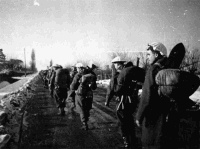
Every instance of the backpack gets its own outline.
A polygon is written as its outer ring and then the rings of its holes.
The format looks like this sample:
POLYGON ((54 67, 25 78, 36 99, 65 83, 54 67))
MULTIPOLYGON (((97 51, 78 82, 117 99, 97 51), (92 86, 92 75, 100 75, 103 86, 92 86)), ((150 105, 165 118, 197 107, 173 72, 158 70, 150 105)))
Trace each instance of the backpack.
POLYGON ((199 77, 192 73, 191 73, 177 69, 162 69, 164 70, 160 70, 156 76, 156 82, 159 86, 158 91, 159 95, 161 95, 170 98, 179 99, 184 97, 188 97, 192 95, 198 88, 200 84, 200 80, 199 77))
POLYGON ((66 69, 60 68, 56 70, 55 73, 55 84, 59 87, 66 87, 64 88, 69 87, 70 83, 70 78, 69 71, 66 69))
POLYGON ((194 93, 196 91, 200 84, 200 80, 199 77, 194 74, 184 71, 180 70, 179 68, 182 61, 185 55, 185 48, 183 44, 181 43, 179 43, 173 48, 169 55, 169 56, 164 64, 164 66, 158 66, 161 68, 159 72, 156 75, 155 79, 156 83, 158 86, 158 94, 165 97, 170 98, 178 99, 182 97, 188 97, 194 93))
POLYGON ((88 74, 83 75, 80 79, 80 84, 77 90, 77 94, 85 96, 92 96, 92 92, 91 89, 94 90, 95 90, 97 86, 96 85, 96 76, 90 73, 88 74), (89 86, 90 84, 90 88, 89 86))
POLYGON ((144 82, 145 76, 145 71, 144 69, 137 66, 133 66, 135 65, 131 66, 123 68, 123 69, 120 73, 117 78, 117 82, 118 86, 117 84, 115 88, 115 92, 117 95, 128 94, 126 95, 131 95, 135 94, 135 91, 137 91, 139 86, 139 82, 142 83, 144 82))

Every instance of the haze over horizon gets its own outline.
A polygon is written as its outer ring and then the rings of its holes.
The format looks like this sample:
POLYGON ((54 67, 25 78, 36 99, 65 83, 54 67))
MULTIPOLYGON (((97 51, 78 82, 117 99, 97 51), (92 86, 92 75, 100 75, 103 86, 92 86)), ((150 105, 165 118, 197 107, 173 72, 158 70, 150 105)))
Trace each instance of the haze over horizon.
POLYGON ((144 51, 147 44, 156 41, 163 42, 169 51, 177 42, 183 42, 185 46, 194 47, 200 47, 200 0, 110 0, 0 0, 0 47, 8 58, 16 58, 24 60, 24 47, 26 50, 27 63, 29 62, 32 49, 34 49, 36 54, 36 65, 39 69, 45 69, 52 58, 54 64, 73 64, 79 59, 83 59, 97 61, 103 63, 110 63, 107 51, 114 51, 118 49, 134 51, 144 51))

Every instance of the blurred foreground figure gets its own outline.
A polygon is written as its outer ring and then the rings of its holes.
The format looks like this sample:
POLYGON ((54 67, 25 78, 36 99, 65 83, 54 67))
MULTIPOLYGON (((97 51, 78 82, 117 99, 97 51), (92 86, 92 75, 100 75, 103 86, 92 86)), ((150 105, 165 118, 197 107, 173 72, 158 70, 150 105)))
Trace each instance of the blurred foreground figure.
POLYGON ((147 48, 149 64, 151 65, 148 71, 147 70, 145 81, 143 86, 141 98, 136 118, 136 123, 138 126, 142 125, 142 144, 144 148, 159 149, 163 147, 162 144, 162 140, 165 123, 165 119, 168 113, 169 109, 169 104, 170 106, 169 100, 163 99, 160 98, 158 94, 158 89, 155 81, 155 77, 158 72, 161 68, 157 65, 154 63, 157 63, 161 65, 160 63, 165 60, 167 54, 167 50, 165 46, 163 44, 159 43, 153 43, 153 45, 150 45, 148 49, 147 48))
MULTIPOLYGON (((183 58, 185 54, 185 49, 183 45, 179 44, 174 47, 167 58, 167 50, 163 43, 155 42, 147 46, 149 47, 147 49, 148 54, 148 58, 150 66, 146 74, 145 81, 142 90, 141 100, 139 106, 136 117, 136 124, 142 127, 142 142, 143 148, 152 149, 177 149, 178 147, 179 138, 178 137, 181 114, 184 111, 194 103, 186 96, 191 89, 186 90, 185 85, 190 87, 190 83, 184 85, 184 82, 187 82, 187 79, 183 79, 186 72, 180 72, 179 67, 183 58), (176 86, 180 84, 180 88, 176 86), (178 78, 181 76, 182 79, 178 78), (181 95, 181 90, 183 92, 181 95)), ((196 86, 193 83, 192 87, 196 86)))

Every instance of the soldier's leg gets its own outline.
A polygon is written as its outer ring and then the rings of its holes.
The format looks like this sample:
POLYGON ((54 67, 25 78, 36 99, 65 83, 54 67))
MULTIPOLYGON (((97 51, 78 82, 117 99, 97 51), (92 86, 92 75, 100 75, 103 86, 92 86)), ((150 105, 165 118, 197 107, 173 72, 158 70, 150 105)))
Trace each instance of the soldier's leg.
POLYGON ((61 88, 59 89, 60 91, 60 105, 59 106, 61 110, 63 115, 65 114, 65 110, 64 109, 66 106, 66 100, 68 95, 67 88, 61 88))
POLYGON ((82 121, 83 127, 80 129, 88 130, 87 120, 85 107, 86 103, 85 97, 81 96, 78 95, 76 101, 76 106, 77 110, 80 115, 81 123, 82 121))
POLYGON ((58 110, 59 108, 59 113, 57 114, 61 115, 64 115, 65 114, 63 106, 63 102, 62 101, 63 99, 62 94, 59 89, 55 89, 54 92, 54 96, 57 106, 58 110))
POLYGON ((139 141, 136 136, 136 127, 137 127, 135 123, 134 117, 135 109, 136 105, 135 107, 134 103, 130 103, 126 105, 126 108, 124 113, 125 117, 125 120, 126 126, 128 129, 126 130, 129 138, 130 146, 133 148, 140 146, 139 145, 138 141, 139 143, 139 141))
POLYGON ((70 112, 74 112, 75 107, 76 109, 75 98, 76 94, 73 94, 71 98, 70 106, 69 110, 70 112))
POLYGON ((88 122, 90 114, 90 109, 91 111, 92 107, 93 98, 87 98, 86 101, 85 110, 85 114, 86 122, 88 122))
POLYGON ((122 110, 117 110, 117 114, 118 120, 120 124, 121 133, 124 143, 124 147, 126 148, 130 146, 129 135, 128 130, 127 126, 128 128, 127 121, 127 117, 125 115, 124 110, 120 109, 122 110))
POLYGON ((68 94, 68 96, 66 100, 67 100, 67 104, 66 102, 68 109, 65 109, 70 112, 74 112, 74 110, 76 106, 75 101, 75 97, 76 95, 74 91, 69 91, 68 94))
POLYGON ((48 88, 48 80, 46 79, 45 78, 44 83, 45 88, 48 88))
POLYGON ((53 99, 54 97, 54 88, 49 88, 50 94, 53 99))
POLYGON ((130 113, 131 114, 127 114, 127 119, 126 120, 127 126, 128 130, 127 128, 128 137, 130 144, 131 147, 134 148, 139 146, 139 141, 136 136, 136 127, 134 119, 134 116, 130 113))

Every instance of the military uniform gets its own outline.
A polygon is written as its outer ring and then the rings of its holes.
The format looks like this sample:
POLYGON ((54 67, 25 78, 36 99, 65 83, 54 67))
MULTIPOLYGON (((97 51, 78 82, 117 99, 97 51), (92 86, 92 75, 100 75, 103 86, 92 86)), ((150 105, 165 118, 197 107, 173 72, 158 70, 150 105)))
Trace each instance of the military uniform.
POLYGON ((117 105, 117 116, 119 121, 121 125, 121 130, 122 136, 124 140, 125 147, 130 147, 128 146, 135 147, 139 144, 137 144, 136 133, 136 127, 134 119, 134 114, 136 110, 138 102, 138 91, 136 79, 139 79, 140 83, 144 81, 144 70, 138 67, 129 65, 128 67, 122 69, 117 79, 117 84, 115 89, 115 93, 119 98, 120 100, 118 104, 117 105))
POLYGON ((47 81, 48 70, 41 70, 39 73, 39 74, 41 77, 44 84, 44 87, 47 88, 48 88, 48 79, 47 81))
MULTIPOLYGON (((70 90, 69 93, 68 100, 67 98, 68 101, 73 103, 73 108, 75 105, 75 94, 76 96, 75 92, 70 90)), ((72 71, 70 73, 70 85, 72 83, 74 78, 77 73, 77 71, 75 67, 73 67, 72 71)))
POLYGON ((119 74, 120 73, 116 71, 116 68, 115 70, 113 63, 112 65, 112 69, 111 67, 112 71, 112 74, 109 84, 107 88, 106 97, 105 105, 108 106, 109 106, 109 104, 111 100, 114 96, 115 95, 114 90, 114 88, 117 82, 117 78, 119 74))
POLYGON ((51 79, 50 86, 54 86, 53 97, 54 95, 55 101, 56 99, 57 106, 60 110, 60 113, 59 114, 63 115, 64 113, 65 102, 67 97, 70 84, 70 78, 68 70, 66 69, 58 68, 60 69, 55 70, 53 74, 52 75, 51 79))
POLYGON ((143 147, 143 148, 148 149, 157 149, 170 148, 166 146, 167 142, 165 141, 166 121, 167 114, 169 113, 170 105, 170 100, 163 97, 159 96, 158 91, 158 86, 155 81, 155 77, 156 75, 163 65, 162 63, 165 62, 166 58, 165 56, 167 52, 166 48, 163 44, 159 43, 152 43, 148 49, 149 53, 149 61, 151 65, 146 73, 144 84, 142 89, 142 93, 138 109, 136 116, 136 121, 137 125, 141 125, 142 129, 142 135, 141 139, 143 147), (160 56, 159 54, 158 52, 160 52, 160 56))
POLYGON ((87 70, 87 71, 77 73, 74 78, 73 81, 70 86, 71 93, 75 92, 75 90, 77 95, 76 102, 76 108, 80 115, 81 122, 83 123, 83 127, 82 128, 86 130, 88 129, 88 125, 87 123, 89 119, 90 113, 91 107, 92 109, 93 95, 93 91, 91 90, 95 90, 97 86, 96 83, 96 77, 95 73, 87 70), (86 74, 90 74, 94 75, 94 78, 91 84, 84 84, 81 80, 82 76, 86 74))

